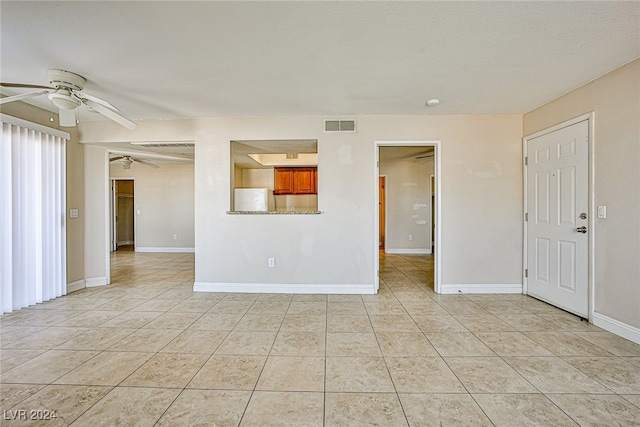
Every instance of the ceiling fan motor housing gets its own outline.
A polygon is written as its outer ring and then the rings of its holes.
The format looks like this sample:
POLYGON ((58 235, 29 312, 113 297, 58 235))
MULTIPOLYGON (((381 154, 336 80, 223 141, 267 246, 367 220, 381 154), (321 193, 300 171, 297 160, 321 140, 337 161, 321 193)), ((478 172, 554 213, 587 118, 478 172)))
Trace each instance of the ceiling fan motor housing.
POLYGON ((85 78, 77 74, 68 71, 56 69, 47 70, 49 80, 52 85, 57 88, 67 88, 73 90, 82 90, 86 82, 85 78))

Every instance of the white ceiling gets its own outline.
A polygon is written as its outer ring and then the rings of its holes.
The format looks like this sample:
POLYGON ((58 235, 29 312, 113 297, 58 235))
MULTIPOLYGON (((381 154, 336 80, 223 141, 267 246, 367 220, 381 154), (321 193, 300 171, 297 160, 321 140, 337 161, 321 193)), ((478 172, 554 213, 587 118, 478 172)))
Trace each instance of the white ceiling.
MULTIPOLYGON (((85 92, 108 100, 132 120, 261 115, 335 115, 488 114, 525 113, 640 56, 640 2, 396 2, 57 2, 1 1, 1 81, 46 84, 46 68, 61 68, 86 76, 85 92), (425 108, 426 99, 435 97, 441 100, 439 107, 425 108)), ((100 120, 101 116, 83 111, 81 121, 100 120)), ((51 106, 43 95, 41 107, 51 106)))

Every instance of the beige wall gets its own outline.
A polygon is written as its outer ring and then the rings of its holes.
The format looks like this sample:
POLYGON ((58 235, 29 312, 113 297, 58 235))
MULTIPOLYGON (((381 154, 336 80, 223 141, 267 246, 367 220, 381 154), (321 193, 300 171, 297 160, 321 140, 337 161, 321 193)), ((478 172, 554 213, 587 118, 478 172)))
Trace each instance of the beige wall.
MULTIPOLYGON (((359 116, 357 133, 333 134, 323 132, 323 117, 212 118, 189 121, 144 121, 135 132, 124 132, 116 125, 108 123, 83 123, 81 141, 94 142, 181 139, 196 139, 195 183, 195 221, 196 281, 210 283, 269 283, 274 284, 373 285, 378 231, 374 228, 377 175, 374 165, 374 141, 442 140, 442 284, 475 284, 495 286, 521 285, 522 271, 522 144, 522 115, 495 116, 359 116), (323 214, 262 216, 229 215, 231 178, 230 140, 317 139, 319 155, 318 174, 318 208, 323 214), (276 258, 276 268, 267 268, 268 257, 276 258)), ((101 175, 100 169, 86 166, 89 175, 101 175)), ((93 191, 100 192, 99 184, 93 191)))
POLYGON ((274 168, 260 169, 253 169, 241 169, 242 179, 240 183, 236 182, 236 188, 267 188, 273 191, 274 189, 274 168))
POLYGON ((591 190, 595 205, 607 205, 607 219, 595 219, 595 259, 594 316, 600 314, 640 329, 640 287, 637 282, 640 275, 640 162, 640 60, 636 60, 556 100, 525 115, 523 120, 524 134, 528 135, 584 114, 594 112, 595 118, 593 141, 594 186, 591 190))
POLYGON ((119 162, 111 162, 109 174, 111 178, 135 179, 135 245, 137 250, 175 250, 179 249, 192 250, 194 245, 194 163, 176 164, 160 163, 158 169, 134 163, 129 170, 125 170, 119 162))
POLYGON ((2 106, 2 113, 40 124, 44 126, 55 128, 70 133, 70 138, 67 142, 66 148, 67 184, 66 188, 67 196, 67 275, 67 283, 84 280, 84 239, 83 235, 85 214, 83 210, 84 192, 84 160, 84 146, 78 143, 77 128, 58 127, 57 115, 54 115, 55 121, 50 123, 50 112, 22 102, 12 102, 2 106), (72 207, 79 210, 79 218, 69 218, 69 211, 72 207))
POLYGON ((108 284, 108 277, 109 249, 107 234, 109 230, 109 217, 107 213, 108 206, 108 171, 106 164, 108 156, 104 148, 100 147, 85 146, 84 154, 85 174, 85 198, 84 209, 86 213, 84 230, 85 258, 84 268, 86 281, 88 286, 95 286, 108 284))

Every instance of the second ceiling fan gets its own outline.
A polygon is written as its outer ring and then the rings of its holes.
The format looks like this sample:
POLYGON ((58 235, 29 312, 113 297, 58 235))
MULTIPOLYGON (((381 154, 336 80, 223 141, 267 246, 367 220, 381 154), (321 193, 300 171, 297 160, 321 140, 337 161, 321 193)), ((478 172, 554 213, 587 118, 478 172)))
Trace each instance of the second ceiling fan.
POLYGON ((122 164, 124 169, 130 169, 132 163, 137 163, 155 168, 159 168, 159 166, 155 164, 145 160, 138 158, 133 157, 129 155, 124 155, 120 156, 114 157, 110 159, 110 162, 118 161, 122 164))

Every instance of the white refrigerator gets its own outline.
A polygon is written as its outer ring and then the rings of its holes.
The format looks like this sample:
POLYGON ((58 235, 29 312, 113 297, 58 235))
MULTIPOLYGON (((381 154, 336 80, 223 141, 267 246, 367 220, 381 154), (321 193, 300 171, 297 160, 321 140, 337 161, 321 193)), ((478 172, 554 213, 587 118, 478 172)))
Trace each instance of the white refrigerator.
POLYGON ((275 211, 275 204, 273 192, 267 188, 236 188, 234 191, 234 211, 249 211, 260 212, 275 211))

